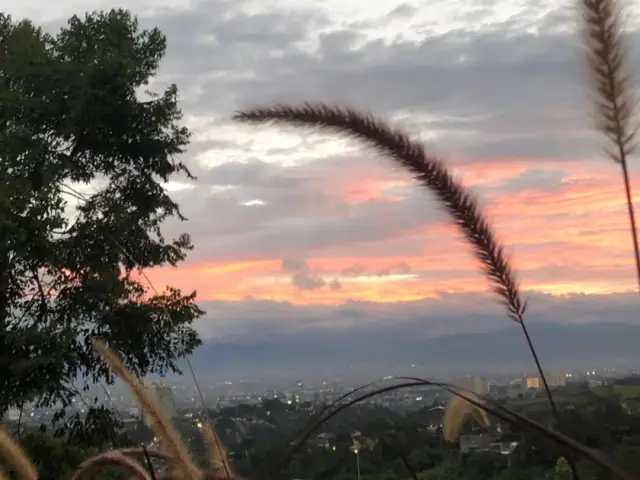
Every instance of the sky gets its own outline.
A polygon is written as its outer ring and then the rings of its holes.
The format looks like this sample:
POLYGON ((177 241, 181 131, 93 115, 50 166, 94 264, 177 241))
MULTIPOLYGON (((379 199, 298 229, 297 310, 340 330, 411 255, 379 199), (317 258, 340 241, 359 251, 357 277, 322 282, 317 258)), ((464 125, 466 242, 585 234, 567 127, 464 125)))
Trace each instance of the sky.
MULTIPOLYGON (((617 321, 639 324, 633 303, 638 302, 631 241, 620 169, 603 155, 604 141, 592 132, 592 109, 576 33, 576 15, 570 3, 553 0, 346 0, 203 0, 128 0, 126 7, 139 16, 142 27, 159 27, 168 37, 168 53, 151 87, 159 90, 172 81, 179 86, 185 122, 195 135, 183 159, 198 178, 193 183, 179 177, 167 186, 189 220, 166 224, 167 236, 190 232, 196 247, 184 265, 148 272, 157 289, 168 285, 196 291, 207 315, 196 324, 204 339, 261 339, 288 332, 348 331, 353 328, 387 331, 391 325, 427 336, 499 328, 509 324, 470 251, 431 196, 385 158, 341 137, 270 126, 248 127, 230 121, 236 109, 282 102, 322 101, 356 107, 388 119, 428 145, 428 149, 448 162, 462 181, 478 196, 508 252, 529 302, 532 321, 586 322, 617 321)), ((121 6, 100 0, 20 1, 0 0, 0 8, 16 17, 26 16, 49 29, 57 29, 70 14, 121 6)), ((633 74, 640 80, 640 48, 631 51, 633 74)), ((640 168, 631 165, 633 180, 640 190, 640 168)), ((640 11, 636 0, 629 11, 629 20, 640 11)), ((640 30, 629 32, 639 46, 640 30)))

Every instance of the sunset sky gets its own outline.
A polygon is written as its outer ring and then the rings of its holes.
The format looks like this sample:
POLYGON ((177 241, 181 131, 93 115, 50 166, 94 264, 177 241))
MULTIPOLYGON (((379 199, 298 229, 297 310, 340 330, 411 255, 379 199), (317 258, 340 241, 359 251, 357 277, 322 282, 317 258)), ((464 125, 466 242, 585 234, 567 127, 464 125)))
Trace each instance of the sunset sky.
MULTIPOLYGON (((258 338, 267 333, 345 329, 364 325, 419 324, 424 336, 501 327, 509 322, 495 303, 472 255, 431 196, 388 160, 338 137, 266 126, 249 128, 229 121, 235 109, 274 102, 326 101, 355 106, 393 120, 448 161, 465 184, 475 190, 507 248, 531 304, 532 321, 592 322, 597 321, 637 322, 633 256, 620 169, 602 154, 605 144, 591 132, 592 122, 570 0, 427 0, 404 3, 398 0, 209 0, 195 3, 186 0, 130 0, 126 3, 145 27, 158 26, 168 37, 168 53, 154 87, 176 82, 181 92, 186 124, 195 132, 192 146, 184 159, 198 178, 194 183, 179 177, 168 186, 190 221, 166 225, 168 234, 191 233, 196 249, 181 267, 149 272, 157 288, 168 284, 197 292, 207 315, 197 326, 205 338, 258 338), (484 321, 473 321, 482 312, 484 321)), ((16 16, 28 16, 53 31, 73 12, 119 6, 114 2, 62 0, 56 2, 0 0, 0 7, 16 16)), ((640 47, 632 51, 634 72, 640 80, 640 47)), ((640 168, 631 166, 636 189, 640 193, 640 168)), ((640 45, 640 31, 632 31, 634 45, 640 45)))

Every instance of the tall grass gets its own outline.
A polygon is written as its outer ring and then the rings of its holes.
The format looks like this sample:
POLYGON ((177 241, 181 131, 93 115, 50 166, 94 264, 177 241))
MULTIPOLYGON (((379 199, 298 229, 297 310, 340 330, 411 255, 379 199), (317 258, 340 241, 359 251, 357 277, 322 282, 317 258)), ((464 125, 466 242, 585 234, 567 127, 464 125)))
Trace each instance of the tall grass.
POLYGON ((609 144, 606 153, 621 169, 633 245, 639 293, 640 293, 640 252, 628 163, 629 157, 637 146, 636 137, 638 127, 636 115, 637 101, 636 88, 631 77, 631 69, 625 37, 623 16, 628 7, 623 0, 578 0, 578 8, 582 17, 580 25, 581 44, 584 48, 587 74, 592 90, 596 129, 605 136, 609 144))

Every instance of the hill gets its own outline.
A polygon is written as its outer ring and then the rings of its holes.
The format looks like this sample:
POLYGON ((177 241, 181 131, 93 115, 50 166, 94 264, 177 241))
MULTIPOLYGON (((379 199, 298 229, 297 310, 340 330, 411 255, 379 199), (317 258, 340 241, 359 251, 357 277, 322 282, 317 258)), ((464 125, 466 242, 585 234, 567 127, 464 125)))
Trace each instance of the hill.
MULTIPOLYGON (((361 337, 340 332, 315 337, 307 335, 287 335, 260 343, 237 343, 207 342, 193 355, 192 362, 200 375, 215 376, 280 374, 285 375, 331 374, 348 372, 379 375, 396 370, 398 374, 408 374, 417 369, 431 375, 435 374, 533 371, 533 365, 521 330, 517 324, 491 332, 458 334, 425 339, 378 336, 361 337)), ((574 325, 539 323, 530 325, 530 334, 546 369, 587 369, 608 366, 630 368, 640 365, 640 326, 624 324, 600 324, 574 325)))

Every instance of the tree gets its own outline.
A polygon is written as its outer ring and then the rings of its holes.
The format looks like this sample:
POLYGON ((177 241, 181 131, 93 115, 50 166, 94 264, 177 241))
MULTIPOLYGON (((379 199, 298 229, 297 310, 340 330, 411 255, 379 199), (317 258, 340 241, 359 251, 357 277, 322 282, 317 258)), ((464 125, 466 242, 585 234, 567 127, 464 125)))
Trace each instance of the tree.
POLYGON ((140 30, 136 19, 123 9, 72 17, 57 35, 48 35, 28 21, 16 21, 0 13, 0 268, 0 416, 9 408, 33 401, 41 406, 62 405, 61 415, 81 389, 87 390, 93 382, 113 383, 112 375, 91 349, 89 339, 98 336, 121 354, 129 368, 138 376, 179 372, 176 361, 192 353, 201 342, 191 323, 204 313, 195 303, 195 292, 186 295, 172 287, 158 293, 147 284, 142 270, 181 263, 192 246, 189 235, 183 234, 172 240, 164 239, 160 225, 171 217, 184 218, 161 184, 179 172, 193 179, 186 166, 176 158, 189 143, 190 132, 181 125, 176 85, 171 85, 161 93, 141 92, 156 72, 167 45, 160 30, 140 30), (79 185, 97 192, 86 197, 78 192, 79 185))

